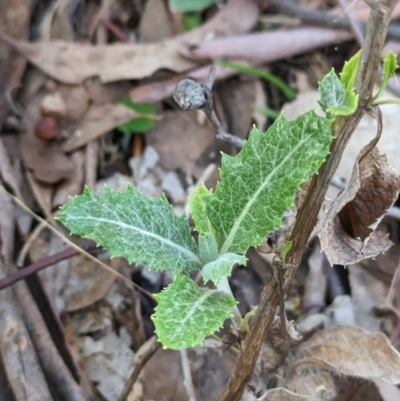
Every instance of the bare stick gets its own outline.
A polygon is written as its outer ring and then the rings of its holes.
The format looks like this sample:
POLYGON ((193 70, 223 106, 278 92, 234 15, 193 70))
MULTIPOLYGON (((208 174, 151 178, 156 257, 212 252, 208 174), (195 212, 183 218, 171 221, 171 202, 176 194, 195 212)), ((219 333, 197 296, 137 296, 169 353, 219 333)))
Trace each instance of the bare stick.
POLYGON ((190 362, 187 354, 187 350, 185 349, 180 351, 182 368, 183 372, 184 380, 184 384, 188 397, 188 401, 196 401, 196 397, 195 390, 193 384, 192 376, 190 366, 190 362))
POLYGON ((125 401, 132 389, 132 387, 136 381, 143 367, 156 351, 161 347, 161 343, 157 342, 157 337, 153 336, 143 344, 140 348, 136 353, 134 358, 134 362, 130 372, 129 377, 125 385, 124 389, 119 398, 118 401, 125 401))
MULTIPOLYGON (((284 288, 286 291, 297 269, 309 237, 317 221, 319 211, 322 205, 331 180, 336 170, 348 141, 356 128, 370 102, 380 60, 380 55, 384 43, 391 13, 398 0, 382 0, 376 7, 372 8, 368 23, 356 80, 356 90, 360 97, 358 110, 353 115, 341 119, 336 125, 334 135, 335 139, 331 147, 331 152, 322 166, 318 175, 313 176, 304 202, 299 211, 289 240, 294 244, 288 253, 284 262, 285 276, 284 288)), ((251 378, 262 343, 273 321, 280 297, 277 283, 274 279, 264 289, 252 323, 226 387, 217 401, 239 401, 245 389, 251 378)))

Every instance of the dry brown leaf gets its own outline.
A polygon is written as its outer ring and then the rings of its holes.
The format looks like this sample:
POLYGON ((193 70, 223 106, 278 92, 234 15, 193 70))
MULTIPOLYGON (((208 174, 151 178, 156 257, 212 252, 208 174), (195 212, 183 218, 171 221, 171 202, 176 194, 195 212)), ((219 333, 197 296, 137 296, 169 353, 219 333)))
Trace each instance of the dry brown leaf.
POLYGON ((308 370, 328 370, 335 374, 356 377, 369 380, 375 378, 380 378, 384 380, 395 384, 400 383, 400 355, 397 350, 393 348, 385 335, 381 333, 371 333, 357 326, 337 326, 318 332, 307 341, 300 346, 296 354, 295 360, 291 369, 290 377, 295 377, 308 370))
POLYGON ((6 185, 10 187, 16 196, 20 199, 22 199, 22 197, 19 186, 17 177, 15 172, 12 166, 6 149, 4 145, 2 140, 0 138, 0 177, 6 185))
POLYGON ((197 115, 198 111, 182 112, 168 111, 163 114, 163 121, 150 130, 146 134, 146 144, 154 147, 160 158, 160 164, 167 170, 174 170, 179 169, 183 171, 188 171, 196 177, 199 177, 205 168, 219 156, 217 150, 211 149, 216 142, 215 138, 214 129, 208 121, 203 125, 198 122, 197 115), (208 156, 214 151, 214 160, 208 156), (205 155, 204 160, 200 160, 203 155, 205 155))
MULTIPOLYGON (((26 60, 22 57, 14 50, 9 47, 6 43, 0 43, 0 63, 1 67, 0 82, 0 130, 8 114, 12 91, 18 86, 25 69, 26 60)), ((29 35, 30 9, 29 1, 23 0, 2 0, 0 3, 0 25, 1 31, 5 32, 12 37, 18 39, 26 39, 29 35)))
POLYGON ((49 222, 53 222, 53 225, 56 225, 55 221, 52 214, 52 200, 54 189, 52 185, 47 184, 37 181, 28 169, 26 172, 27 179, 29 183, 32 192, 38 204, 44 213, 49 222))
POLYGON ((377 388, 383 401, 391 401, 400 400, 400 389, 391 383, 386 382, 380 379, 374 379, 373 382, 377 388))
POLYGON ((119 125, 132 119, 144 116, 150 118, 159 119, 153 115, 145 115, 137 112, 121 104, 107 104, 105 105, 92 105, 89 109, 84 118, 77 128, 70 128, 71 132, 73 129, 73 134, 63 145, 63 150, 66 152, 70 152, 81 147, 86 144, 113 129, 119 125))
POLYGON ((230 0, 226 6, 209 21, 200 27, 184 34, 161 42, 146 44, 119 44, 90 46, 60 41, 29 43, 15 40, 0 32, 0 39, 6 42, 23 55, 32 63, 53 78, 68 84, 80 84, 86 79, 98 76, 103 83, 121 80, 138 79, 148 76, 162 68, 180 72, 193 68, 197 64, 180 56, 179 49, 184 45, 193 45, 211 38, 246 32, 254 26, 258 17, 258 6, 256 0, 230 0))
MULTIPOLYGON (((105 296, 116 279, 116 275, 110 271, 100 267, 97 263, 89 259, 83 255, 79 255, 69 259, 68 274, 68 278, 64 284, 61 291, 65 304, 65 310, 69 312, 82 309, 93 304, 105 296)), ((120 262, 118 258, 110 260, 112 268, 116 270, 120 262)))
POLYGON ((350 39, 353 35, 348 32, 312 27, 300 28, 290 30, 272 31, 216 39, 212 41, 205 41, 193 46, 188 46, 180 51, 186 57, 197 60, 212 59, 221 59, 230 58, 244 60, 254 63, 266 63, 304 53, 314 49, 335 43, 340 43, 350 39))
POLYGON ((158 0, 148 0, 145 5, 141 18, 138 30, 139 40, 142 43, 148 43, 157 41, 172 37, 174 33, 173 29, 171 16, 166 3, 158 0))
MULTIPOLYGON (((21 316, 20 309, 15 303, 15 298, 11 287, 0 291, 0 331, 1 335, 0 340, 0 352, 2 363, 2 369, 7 380, 7 384, 10 389, 14 399, 25 401, 53 401, 53 400, 29 334, 21 316)), ((0 257, 0 278, 5 278, 6 269, 0 257)))
POLYGON ((61 180, 70 178, 74 170, 73 160, 66 156, 61 147, 60 142, 49 142, 38 138, 31 132, 29 132, 21 136, 20 143, 20 148, 24 164, 27 169, 31 171, 34 178, 39 181, 46 184, 54 184, 60 182, 61 180))
MULTIPOLYGON (((260 401, 331 401, 332 397, 326 399, 326 394, 320 394, 322 395, 316 394, 306 395, 298 394, 283 388, 276 388, 268 391, 260 401)), ((333 391, 333 397, 336 395, 333 391)))
POLYGON ((240 78, 233 78, 225 81, 218 86, 217 93, 220 100, 223 105, 223 109, 228 130, 232 134, 241 138, 246 139, 251 128, 253 107, 255 101, 256 83, 260 81, 252 77, 240 79, 240 78))
POLYGON ((287 385, 288 388, 276 388, 268 391, 260 401, 331 401, 336 400, 337 394, 349 386, 349 383, 341 384, 337 377, 334 376, 329 372, 311 370, 292 378, 287 385))
POLYGON ((86 153, 85 149, 75 151, 71 156, 71 159, 74 165, 74 171, 70 178, 61 182, 56 188, 52 202, 53 209, 65 204, 68 202, 68 197, 80 194, 82 191, 84 176, 84 171, 85 157, 86 153))
MULTIPOLYGON (((176 85, 179 81, 185 77, 189 77, 202 82, 206 82, 210 69, 210 65, 209 65, 187 73, 162 81, 158 81, 146 84, 143 84, 138 86, 129 93, 133 102, 147 102, 151 103, 159 101, 169 97, 174 93, 176 85)), ((215 80, 218 81, 232 76, 237 73, 231 69, 219 66, 216 66, 216 73, 215 80)))
POLYGON ((169 350, 159 349, 152 357, 143 368, 138 379, 143 383, 144 400, 158 400, 161 393, 166 399, 170 399, 176 401, 187 401, 188 397, 186 390, 183 384, 182 375, 183 375, 180 357, 179 353, 169 350))
POLYGON ((374 257, 388 249, 392 245, 387 235, 374 231, 378 223, 397 198, 400 187, 400 179, 388 163, 386 156, 375 147, 369 152, 369 144, 361 152, 355 164, 351 178, 347 189, 335 199, 327 216, 326 222, 319 236, 321 243, 321 247, 331 264, 346 265, 356 263, 364 259, 374 257))

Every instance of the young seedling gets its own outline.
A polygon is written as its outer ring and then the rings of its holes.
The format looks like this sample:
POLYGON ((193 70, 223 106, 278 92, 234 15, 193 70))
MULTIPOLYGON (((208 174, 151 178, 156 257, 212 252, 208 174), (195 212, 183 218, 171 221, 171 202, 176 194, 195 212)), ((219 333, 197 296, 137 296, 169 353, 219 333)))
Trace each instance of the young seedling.
MULTIPOLYGON (((345 65, 340 80, 332 70, 319 85, 321 95, 320 104, 327 116, 318 116, 313 109, 299 116, 293 121, 287 121, 282 114, 264 134, 254 127, 237 156, 222 155, 221 178, 214 192, 203 185, 199 186, 190 200, 191 214, 199 235, 197 243, 192 236, 186 216, 177 216, 164 195, 159 198, 147 197, 130 184, 126 192, 118 193, 106 186, 104 195, 99 195, 86 186, 83 195, 70 198, 58 219, 70 229, 71 233, 92 239, 109 251, 112 257, 123 256, 130 262, 145 264, 149 269, 168 270, 173 276, 175 281, 155 296, 158 304, 152 317, 159 340, 165 348, 181 349, 201 344, 205 337, 220 329, 226 319, 233 318, 234 326, 239 329, 242 322, 229 286, 228 279, 235 264, 246 265, 246 253, 250 247, 258 246, 268 234, 281 226, 284 213, 293 206, 296 193, 300 185, 316 173, 328 154, 332 139, 332 128, 338 116, 351 114, 356 110, 358 98, 354 91, 354 81, 359 57, 359 53, 345 65), (216 288, 200 287, 188 275, 194 271, 200 272, 204 283, 212 283, 216 288)), ((283 260, 292 245, 288 244, 282 248, 279 257, 283 260)))

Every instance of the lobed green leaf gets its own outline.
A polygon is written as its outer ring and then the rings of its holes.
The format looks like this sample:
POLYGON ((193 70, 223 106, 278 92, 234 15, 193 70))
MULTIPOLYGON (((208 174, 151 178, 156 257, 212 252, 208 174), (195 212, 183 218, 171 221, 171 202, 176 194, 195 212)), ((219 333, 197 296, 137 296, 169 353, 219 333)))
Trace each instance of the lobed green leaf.
POLYGON ((321 96, 318 102, 324 112, 326 112, 328 118, 331 118, 330 108, 340 108, 344 104, 345 96, 345 90, 344 86, 334 71, 333 68, 327 75, 326 74, 320 83, 319 81, 319 91, 321 96))
POLYGON ((222 160, 221 179, 214 194, 204 195, 204 201, 206 205, 206 216, 213 226, 213 232, 217 240, 220 255, 230 252, 244 254, 250 246, 258 246, 268 233, 280 227, 284 213, 293 205, 295 195, 300 185, 316 172, 328 153, 332 137, 330 120, 317 116, 314 111, 309 111, 290 123, 282 116, 278 117, 266 133, 261 133, 254 127, 250 133, 249 138, 240 152, 234 157, 223 154, 222 160))
POLYGON ((117 192, 106 186, 104 195, 98 195, 86 186, 83 195, 70 198, 68 203, 62 207, 62 214, 57 218, 74 234, 93 239, 97 244, 109 250, 111 256, 123 256, 130 262, 140 263, 154 269, 164 269, 176 274, 202 268, 203 264, 199 257, 198 248, 190 233, 188 222, 185 216, 178 217, 164 195, 159 198, 149 197, 141 193, 133 186, 129 185, 127 191, 122 193, 117 192))
POLYGON ((178 276, 175 281, 160 293, 155 295, 158 302, 155 312, 152 318, 155 325, 155 331, 164 348, 178 349, 182 349, 201 344, 205 337, 213 333, 217 330, 222 327, 224 320, 232 316, 231 309, 237 302, 230 296, 220 291, 200 287, 192 280, 186 276, 178 276))
POLYGON ((215 285, 219 284, 222 279, 231 275, 232 269, 235 264, 246 265, 248 259, 244 256, 233 253, 225 253, 217 259, 206 264, 203 268, 201 272, 204 282, 207 283, 210 279, 215 285))

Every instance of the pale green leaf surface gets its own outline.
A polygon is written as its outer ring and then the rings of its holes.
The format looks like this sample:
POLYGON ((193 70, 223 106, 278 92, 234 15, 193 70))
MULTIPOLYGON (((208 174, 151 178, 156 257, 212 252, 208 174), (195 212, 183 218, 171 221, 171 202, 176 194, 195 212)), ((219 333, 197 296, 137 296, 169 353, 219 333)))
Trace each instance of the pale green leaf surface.
POLYGON ((250 246, 259 245, 268 233, 280 227, 283 215, 293 204, 295 195, 301 183, 307 180, 311 174, 316 172, 328 153, 332 137, 330 120, 317 116, 313 110, 298 117, 295 121, 289 122, 281 115, 265 134, 253 128, 246 143, 238 155, 232 157, 224 154, 222 158, 221 179, 214 194, 205 196, 206 212, 209 219, 212 223, 219 248, 219 255, 229 252, 244 254, 250 246))
POLYGON ((205 196, 212 194, 212 190, 208 190, 204 184, 200 184, 196 189, 189 201, 191 213, 193 219, 195 224, 195 229, 198 233, 203 234, 207 232, 212 232, 212 226, 206 214, 206 205, 204 201, 205 196))
POLYGON ((332 115, 337 116, 347 116, 352 114, 356 111, 358 104, 358 100, 359 96, 355 91, 355 82, 359 61, 360 61, 361 51, 359 51, 347 62, 345 62, 343 69, 340 75, 340 80, 345 89, 343 101, 341 105, 333 105, 326 110, 332 115))
POLYGON ((333 69, 322 79, 322 80, 319 84, 320 99, 318 102, 324 112, 326 112, 329 118, 329 109, 332 107, 339 107, 343 105, 345 97, 345 91, 344 86, 336 74, 333 69))
POLYGON ((226 253, 221 255, 218 259, 208 263, 204 266, 201 272, 204 282, 206 283, 210 280, 216 285, 220 282, 222 278, 230 276, 232 269, 235 264, 246 265, 248 259, 244 256, 233 253, 226 253))
POLYGON ((198 241, 199 239, 199 254, 201 259, 204 263, 208 263, 213 261, 217 259, 219 255, 218 254, 218 247, 217 242, 213 234, 209 232, 200 235, 198 241))
POLYGON ((155 325, 155 331, 164 348, 181 349, 191 347, 202 343, 205 337, 213 333, 217 330, 222 327, 224 320, 232 316, 231 309, 237 302, 230 296, 220 291, 200 287, 192 280, 186 276, 178 276, 175 281, 160 293, 155 295, 158 304, 155 309, 155 313, 152 318, 155 325))
POLYGON ((174 274, 200 268, 202 264, 198 255, 198 248, 190 233, 188 222, 185 216, 178 217, 164 196, 157 198, 149 197, 141 193, 130 184, 126 192, 120 193, 106 187, 104 195, 98 195, 86 186, 83 195, 70 198, 68 203, 62 207, 62 213, 58 219, 74 234, 93 239, 97 244, 107 249, 113 257, 122 256, 133 262, 144 264, 153 269, 165 269, 174 274))
POLYGON ((345 88, 346 92, 348 90, 354 89, 355 85, 355 80, 360 59, 361 55, 361 50, 355 54, 349 61, 345 62, 343 69, 340 75, 340 79, 345 88))

